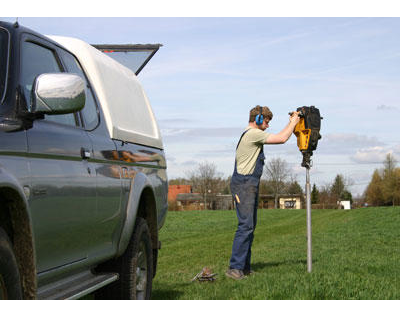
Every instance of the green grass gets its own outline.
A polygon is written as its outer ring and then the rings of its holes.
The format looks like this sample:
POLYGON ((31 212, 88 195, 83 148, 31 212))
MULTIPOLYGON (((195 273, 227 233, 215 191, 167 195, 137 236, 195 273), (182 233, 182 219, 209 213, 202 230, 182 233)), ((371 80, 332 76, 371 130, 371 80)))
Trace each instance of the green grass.
POLYGON ((307 273, 306 210, 259 210, 257 226, 252 251, 252 268, 256 274, 239 281, 230 280, 224 274, 228 266, 233 238, 237 223, 235 211, 199 211, 169 212, 166 222, 160 233, 162 245, 159 255, 157 275, 153 282, 153 290, 152 299, 276 299, 400 299, 400 207, 389 207, 387 208, 368 208, 345 211, 341 210, 312 210, 313 248, 313 273, 307 273), (192 278, 206 266, 210 267, 218 275, 216 282, 191 282, 192 278))

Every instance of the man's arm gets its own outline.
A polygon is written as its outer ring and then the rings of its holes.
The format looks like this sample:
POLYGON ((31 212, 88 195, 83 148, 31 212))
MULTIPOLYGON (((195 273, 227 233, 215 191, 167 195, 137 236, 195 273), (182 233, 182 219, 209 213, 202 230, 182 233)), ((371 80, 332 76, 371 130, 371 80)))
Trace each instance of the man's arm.
POLYGON ((270 134, 267 139, 266 138, 265 144, 282 144, 286 142, 292 134, 295 127, 300 120, 299 115, 298 117, 299 112, 293 112, 293 113, 290 118, 289 122, 283 130, 277 134, 270 134))

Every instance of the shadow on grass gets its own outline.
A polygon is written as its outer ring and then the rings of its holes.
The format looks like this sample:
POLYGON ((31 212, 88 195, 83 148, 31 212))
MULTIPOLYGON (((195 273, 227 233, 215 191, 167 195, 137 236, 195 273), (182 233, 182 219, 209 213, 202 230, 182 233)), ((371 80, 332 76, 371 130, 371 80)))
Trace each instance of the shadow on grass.
MULTIPOLYGON (((252 264, 251 266, 252 270, 257 271, 261 270, 265 268, 271 267, 275 267, 283 265, 295 265, 300 264, 307 265, 307 260, 283 260, 285 261, 276 262, 278 261, 268 262, 257 262, 252 264)), ((318 260, 313 260, 313 262, 316 262, 318 260)))
POLYGON ((152 293, 151 299, 154 300, 175 300, 182 296, 184 292, 180 291, 170 290, 153 290, 152 293))
MULTIPOLYGON (((184 293, 183 291, 180 291, 168 289, 154 289, 153 287, 151 298, 153 300, 175 300, 180 298, 184 293)), ((190 284, 182 283, 180 284, 175 284, 171 287, 176 288, 180 288, 188 286, 190 284)))

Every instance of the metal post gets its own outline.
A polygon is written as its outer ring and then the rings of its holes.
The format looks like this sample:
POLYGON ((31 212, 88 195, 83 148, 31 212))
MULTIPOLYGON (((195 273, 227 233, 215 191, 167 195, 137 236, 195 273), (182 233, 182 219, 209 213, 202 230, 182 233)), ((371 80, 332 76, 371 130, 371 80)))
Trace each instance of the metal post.
POLYGON ((306 196, 307 216, 307 269, 309 273, 311 272, 312 268, 312 240, 311 235, 312 237, 311 230, 311 193, 310 180, 309 169, 310 168, 306 167, 306 196))

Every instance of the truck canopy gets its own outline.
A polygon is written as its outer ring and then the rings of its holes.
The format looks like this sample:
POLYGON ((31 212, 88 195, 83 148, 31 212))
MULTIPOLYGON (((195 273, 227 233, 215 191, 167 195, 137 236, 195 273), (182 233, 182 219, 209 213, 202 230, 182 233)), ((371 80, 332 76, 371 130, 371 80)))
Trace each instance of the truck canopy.
POLYGON ((162 149, 163 148, 161 136, 155 117, 148 99, 142 87, 135 74, 129 69, 84 41, 75 38, 56 36, 47 36, 64 47, 76 56, 88 77, 89 80, 94 88, 102 108, 105 118, 107 127, 111 138, 123 141, 141 144, 162 149))

